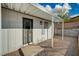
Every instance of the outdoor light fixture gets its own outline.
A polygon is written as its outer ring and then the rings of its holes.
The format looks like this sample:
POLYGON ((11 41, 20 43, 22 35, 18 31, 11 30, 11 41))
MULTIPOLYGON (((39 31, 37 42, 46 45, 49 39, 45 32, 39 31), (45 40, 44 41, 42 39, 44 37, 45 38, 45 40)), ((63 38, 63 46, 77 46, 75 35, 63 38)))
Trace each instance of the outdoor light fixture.
POLYGON ((42 21, 40 21, 40 25, 42 25, 42 21))

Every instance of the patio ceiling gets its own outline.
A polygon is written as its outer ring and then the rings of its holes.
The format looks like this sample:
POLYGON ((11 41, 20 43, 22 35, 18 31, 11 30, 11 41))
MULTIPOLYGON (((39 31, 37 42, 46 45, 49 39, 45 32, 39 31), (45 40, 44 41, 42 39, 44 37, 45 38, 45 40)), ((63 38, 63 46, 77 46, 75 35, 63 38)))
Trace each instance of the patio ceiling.
POLYGON ((49 12, 45 10, 45 8, 41 6, 36 4, 26 3, 2 3, 2 7, 3 7, 13 10, 24 13, 30 15, 41 18, 48 20, 52 20, 52 16, 53 15, 49 14, 49 12))
POLYGON ((61 22, 65 21, 56 15, 52 15, 55 16, 53 18, 55 23, 56 22, 61 22))

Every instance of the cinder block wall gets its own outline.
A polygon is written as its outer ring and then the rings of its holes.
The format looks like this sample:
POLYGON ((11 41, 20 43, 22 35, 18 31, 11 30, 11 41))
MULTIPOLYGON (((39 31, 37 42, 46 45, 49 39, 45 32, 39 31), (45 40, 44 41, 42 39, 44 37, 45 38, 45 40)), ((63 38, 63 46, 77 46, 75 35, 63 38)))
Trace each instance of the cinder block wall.
POLYGON ((78 46, 77 53, 79 57, 79 34, 78 36, 78 46))
MULTIPOLYGON (((79 34, 79 29, 65 29, 64 31, 64 35, 67 36, 77 37, 79 34)), ((56 34, 60 35, 62 34, 62 33, 61 29, 57 29, 59 30, 55 30, 55 34, 58 35, 56 34)))
POLYGON ((73 41, 71 38, 71 41, 67 51, 65 55, 68 56, 77 56, 77 39, 73 39, 73 41))
POLYGON ((79 34, 78 36, 78 49, 79 47, 79 34))

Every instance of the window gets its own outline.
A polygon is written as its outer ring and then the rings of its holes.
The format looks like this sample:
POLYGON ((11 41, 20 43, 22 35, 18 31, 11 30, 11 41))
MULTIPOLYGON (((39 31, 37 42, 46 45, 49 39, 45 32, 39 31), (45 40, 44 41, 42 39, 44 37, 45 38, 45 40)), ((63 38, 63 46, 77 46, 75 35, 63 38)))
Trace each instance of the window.
POLYGON ((40 25, 42 25, 42 21, 40 21, 40 25))
POLYGON ((47 29, 48 27, 48 22, 44 22, 44 29, 47 29))
POLYGON ((42 31, 43 36, 45 33, 45 29, 48 29, 48 22, 44 22, 44 29, 43 27, 42 31))

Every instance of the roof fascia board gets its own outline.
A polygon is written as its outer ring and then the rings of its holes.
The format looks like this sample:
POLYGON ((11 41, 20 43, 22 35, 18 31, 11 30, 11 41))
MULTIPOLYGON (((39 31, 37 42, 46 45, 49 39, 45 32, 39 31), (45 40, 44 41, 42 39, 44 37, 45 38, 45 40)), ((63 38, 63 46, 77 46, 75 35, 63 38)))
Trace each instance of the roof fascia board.
POLYGON ((44 12, 51 16, 53 15, 51 14, 46 10, 45 9, 44 7, 39 4, 38 3, 39 6, 36 5, 38 4, 34 3, 30 3, 30 4, 44 12), (40 5, 42 8, 39 7, 40 5))

